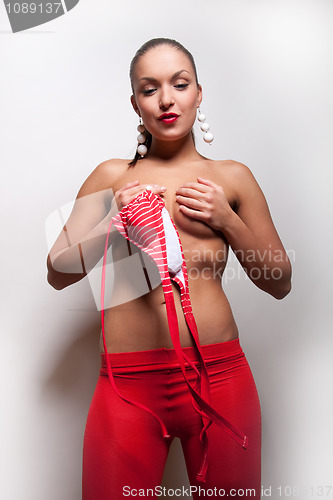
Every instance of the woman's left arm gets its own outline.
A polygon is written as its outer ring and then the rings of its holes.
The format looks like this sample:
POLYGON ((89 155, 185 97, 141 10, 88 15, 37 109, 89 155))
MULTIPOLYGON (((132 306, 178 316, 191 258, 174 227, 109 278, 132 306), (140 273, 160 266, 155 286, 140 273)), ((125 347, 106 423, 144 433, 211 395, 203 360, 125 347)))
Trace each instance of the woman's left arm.
POLYGON ((230 179, 235 190, 237 205, 233 211, 224 192, 223 187, 209 180, 198 177, 198 183, 187 183, 177 191, 180 196, 177 200, 180 204, 180 208, 184 214, 206 223, 214 229, 223 233, 244 270, 253 283, 261 289, 278 299, 284 298, 291 291, 291 264, 273 223, 265 197, 249 168, 239 162, 233 162, 230 171, 230 179))

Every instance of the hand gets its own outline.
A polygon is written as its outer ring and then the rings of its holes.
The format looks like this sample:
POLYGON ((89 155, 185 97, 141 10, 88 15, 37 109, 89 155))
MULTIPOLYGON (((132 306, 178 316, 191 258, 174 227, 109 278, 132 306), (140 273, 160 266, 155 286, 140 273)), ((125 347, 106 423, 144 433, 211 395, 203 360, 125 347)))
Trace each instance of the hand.
POLYGON ((144 184, 139 184, 138 180, 128 183, 127 184, 115 192, 115 198, 119 211, 125 206, 133 199, 141 193, 145 191, 146 189, 150 189, 154 194, 160 194, 166 192, 166 187, 158 185, 144 184))
POLYGON ((233 213, 226 196, 222 187, 207 179, 197 177, 198 182, 191 182, 183 184, 176 192, 176 200, 179 204, 181 212, 188 216, 201 221, 207 224, 214 229, 219 230, 223 230, 224 223, 233 213))

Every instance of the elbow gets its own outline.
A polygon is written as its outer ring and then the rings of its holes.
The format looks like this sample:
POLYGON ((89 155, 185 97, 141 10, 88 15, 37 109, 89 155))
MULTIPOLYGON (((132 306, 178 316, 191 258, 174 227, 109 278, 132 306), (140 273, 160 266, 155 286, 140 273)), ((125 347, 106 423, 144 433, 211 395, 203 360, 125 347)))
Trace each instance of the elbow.
POLYGON ((291 281, 290 281, 287 283, 275 290, 273 291, 275 292, 271 294, 278 300, 281 300, 287 296, 290 292, 292 287, 291 285, 291 281))
POLYGON ((61 290, 65 288, 66 286, 62 281, 62 283, 58 280, 56 279, 55 274, 51 271, 49 269, 47 276, 47 282, 56 290, 61 290))
POLYGON ((47 281, 50 286, 56 290, 61 290, 66 287, 65 281, 60 279, 60 273, 57 273, 53 268, 50 256, 48 254, 47 261, 47 271, 48 269, 47 276, 47 281))
POLYGON ((48 266, 47 281, 55 290, 62 290, 67 287, 79 281, 86 276, 86 273, 64 273, 53 270, 55 269, 51 266, 48 266))
POLYGON ((272 294, 277 300, 280 300, 286 297, 290 292, 292 288, 291 279, 292 271, 290 263, 289 263, 288 267, 283 273, 272 294))

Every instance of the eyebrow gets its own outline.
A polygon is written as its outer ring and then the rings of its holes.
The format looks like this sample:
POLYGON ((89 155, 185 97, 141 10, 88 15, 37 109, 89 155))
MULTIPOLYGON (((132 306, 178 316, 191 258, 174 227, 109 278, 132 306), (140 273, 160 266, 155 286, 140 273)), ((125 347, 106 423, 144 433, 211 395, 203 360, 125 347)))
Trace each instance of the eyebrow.
MULTIPOLYGON (((180 75, 182 72, 186 71, 188 73, 190 72, 185 69, 181 69, 183 70, 178 71, 172 75, 171 79, 173 79, 180 75)), ((151 77, 143 77, 138 81, 146 80, 154 82, 158 81, 155 78, 151 77)))

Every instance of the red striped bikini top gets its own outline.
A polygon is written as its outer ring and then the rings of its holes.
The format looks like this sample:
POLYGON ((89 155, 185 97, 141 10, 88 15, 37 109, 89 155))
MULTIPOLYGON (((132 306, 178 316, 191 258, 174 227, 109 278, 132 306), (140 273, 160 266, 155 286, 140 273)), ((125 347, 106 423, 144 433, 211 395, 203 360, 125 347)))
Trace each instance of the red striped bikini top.
POLYGON ((160 275, 165 299, 167 318, 172 342, 185 380, 191 393, 194 408, 207 422, 203 424, 200 439, 203 444, 203 457, 200 469, 196 476, 198 481, 206 482, 208 443, 206 431, 211 424, 215 423, 239 443, 245 449, 247 445, 247 437, 214 409, 210 404, 210 389, 209 378, 205 362, 201 350, 197 328, 193 313, 189 294, 188 277, 183 250, 177 229, 166 208, 163 199, 158 195, 149 190, 146 190, 130 201, 119 213, 112 218, 108 229, 105 246, 102 270, 101 299, 101 316, 103 343, 109 379, 114 389, 121 398, 128 403, 144 409, 150 413, 159 421, 164 438, 170 437, 163 421, 151 409, 120 394, 115 384, 107 351, 105 338, 104 317, 105 271, 109 236, 112 225, 116 227, 120 234, 150 256, 156 264, 160 275), (178 323, 172 287, 171 279, 178 284, 181 292, 181 302, 186 321, 190 331, 199 360, 199 370, 183 351, 180 343, 178 323), (185 360, 194 369, 200 382, 198 391, 194 388, 187 378, 185 367, 185 360), (178 260, 177 253, 168 257, 168 251, 172 245, 173 250, 178 249, 178 260))

